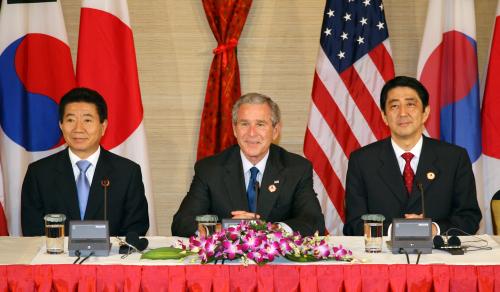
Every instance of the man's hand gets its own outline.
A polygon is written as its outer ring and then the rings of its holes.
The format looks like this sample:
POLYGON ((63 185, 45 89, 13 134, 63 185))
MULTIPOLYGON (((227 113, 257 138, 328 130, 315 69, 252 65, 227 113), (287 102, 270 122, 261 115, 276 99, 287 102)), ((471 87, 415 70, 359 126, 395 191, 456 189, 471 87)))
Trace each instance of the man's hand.
POLYGON ((405 218, 408 219, 423 219, 423 215, 421 214, 405 214, 405 218))
POLYGON ((244 211, 232 211, 231 214, 233 216, 232 219, 260 219, 260 215, 255 213, 244 211))
MULTIPOLYGON (((423 214, 405 214, 405 218, 408 219, 423 219, 423 214)), ((435 236, 437 233, 437 228, 435 224, 433 222, 432 227, 432 236, 435 236)))

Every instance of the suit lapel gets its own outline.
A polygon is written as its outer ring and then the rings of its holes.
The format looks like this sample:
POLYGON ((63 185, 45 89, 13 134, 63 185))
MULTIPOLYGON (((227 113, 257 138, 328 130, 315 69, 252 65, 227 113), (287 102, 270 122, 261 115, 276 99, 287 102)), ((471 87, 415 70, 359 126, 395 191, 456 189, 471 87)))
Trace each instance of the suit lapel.
POLYGON ((379 170, 379 174, 394 196, 398 198, 403 204, 407 202, 408 197, 407 192, 405 188, 403 180, 396 157, 394 150, 391 144, 391 139, 389 138, 384 140, 381 148, 380 155, 381 166, 379 170))
POLYGON ((92 181, 88 201, 86 209, 85 218, 87 220, 93 219, 96 220, 103 220, 104 210, 103 211, 104 200, 104 196, 103 189, 101 185, 101 180, 105 178, 109 179, 112 172, 112 165, 109 160, 109 152, 101 147, 101 150, 92 181))
POLYGON ((271 144, 270 152, 266 166, 263 176, 259 195, 257 205, 257 213, 261 215, 262 218, 268 218, 269 215, 280 193, 280 185, 284 185, 286 179, 280 175, 284 167, 281 160, 279 159, 278 150, 271 144))
POLYGON ((243 168, 240 154, 239 147, 235 146, 229 156, 225 164, 225 170, 224 183, 226 188, 226 192, 227 196, 231 203, 232 210, 242 210, 249 211, 243 172, 243 168))
POLYGON ((424 136, 421 154, 417 168, 417 172, 415 176, 415 180, 414 189, 408 203, 408 207, 411 208, 413 204, 420 204, 421 198, 420 190, 416 187, 416 183, 421 183, 425 194, 427 190, 433 182, 436 177, 439 177, 439 171, 436 164, 438 157, 429 144, 430 142, 428 138, 424 136))
POLYGON ((69 216, 68 220, 80 220, 80 215, 76 183, 72 166, 69 158, 68 149, 61 152, 56 166, 57 176, 55 180, 57 186, 57 190, 63 199, 69 216))

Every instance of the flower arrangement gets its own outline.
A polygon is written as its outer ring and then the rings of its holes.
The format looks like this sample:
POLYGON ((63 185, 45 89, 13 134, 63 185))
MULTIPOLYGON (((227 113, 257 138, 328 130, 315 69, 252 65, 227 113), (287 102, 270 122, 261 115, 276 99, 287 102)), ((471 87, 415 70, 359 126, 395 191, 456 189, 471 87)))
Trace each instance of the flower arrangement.
POLYGON ((290 234, 280 230, 275 230, 273 224, 260 221, 243 221, 238 225, 224 229, 210 236, 192 236, 187 243, 180 241, 177 247, 160 248, 146 252, 141 258, 150 259, 177 259, 196 254, 202 264, 221 261, 240 259, 246 266, 251 260, 260 266, 273 261, 278 257, 282 256, 289 260, 300 262, 307 262, 324 260, 353 261, 352 252, 342 247, 342 245, 336 246, 329 245, 326 238, 318 235, 303 237, 297 232, 290 234))

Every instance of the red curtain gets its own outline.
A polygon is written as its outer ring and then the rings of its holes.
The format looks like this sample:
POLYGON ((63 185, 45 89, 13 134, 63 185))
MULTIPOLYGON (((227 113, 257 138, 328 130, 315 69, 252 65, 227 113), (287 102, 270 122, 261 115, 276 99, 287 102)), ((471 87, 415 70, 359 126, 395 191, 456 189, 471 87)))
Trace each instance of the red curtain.
POLYGON ((500 266, 431 265, 353 265, 349 264, 339 265, 270 265, 263 266, 219 265, 209 265, 151 266, 104 265, 20 265, 0 266, 0 291, 173 291, 296 291, 300 292, 319 291, 367 291, 394 292, 483 291, 500 291, 500 266))
POLYGON ((0 236, 7 236, 9 235, 8 230, 6 217, 4 212, 2 204, 0 202, 0 236))
POLYGON ((233 104, 241 94, 239 70, 236 49, 238 41, 248 15, 253 0, 202 0, 207 19, 218 45, 213 51, 214 55, 209 74, 200 128, 197 157, 198 160, 217 153, 236 142, 232 132, 231 109, 233 104))

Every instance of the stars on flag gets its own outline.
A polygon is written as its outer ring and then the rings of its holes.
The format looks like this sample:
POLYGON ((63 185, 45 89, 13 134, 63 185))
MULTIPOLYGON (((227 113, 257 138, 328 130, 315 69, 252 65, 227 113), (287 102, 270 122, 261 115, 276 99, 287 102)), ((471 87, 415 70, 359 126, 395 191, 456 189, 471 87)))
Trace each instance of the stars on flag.
POLYGON ((322 45, 330 52, 329 57, 339 72, 346 68, 381 42, 388 37, 382 2, 381 0, 335 0, 330 2, 325 10, 325 16, 323 26, 321 41, 322 45))

